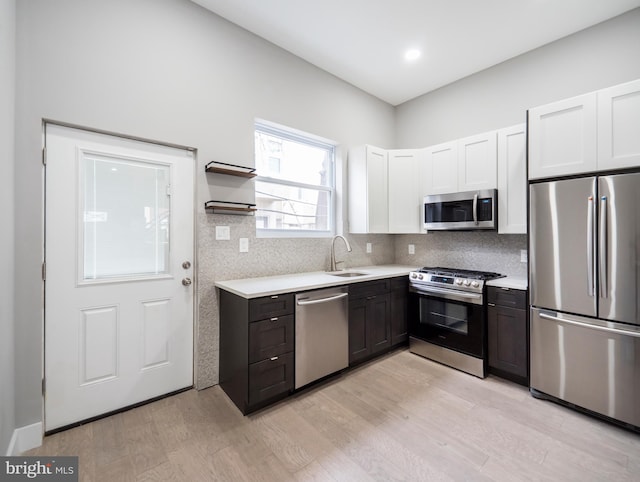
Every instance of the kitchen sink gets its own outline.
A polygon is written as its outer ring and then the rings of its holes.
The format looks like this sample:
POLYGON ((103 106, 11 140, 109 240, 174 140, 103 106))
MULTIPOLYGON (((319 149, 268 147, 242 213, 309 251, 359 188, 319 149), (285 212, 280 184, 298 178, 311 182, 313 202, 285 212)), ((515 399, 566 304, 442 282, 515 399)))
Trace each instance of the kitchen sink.
POLYGON ((359 272, 347 271, 342 271, 338 272, 327 272, 327 274, 329 274, 333 276, 344 277, 353 277, 364 276, 368 274, 368 273, 359 272))

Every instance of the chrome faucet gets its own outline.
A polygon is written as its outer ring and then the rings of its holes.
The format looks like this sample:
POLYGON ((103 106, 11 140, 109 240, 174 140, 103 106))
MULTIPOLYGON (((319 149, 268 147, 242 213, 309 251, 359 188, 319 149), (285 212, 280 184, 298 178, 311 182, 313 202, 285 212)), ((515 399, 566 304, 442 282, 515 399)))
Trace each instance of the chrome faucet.
POLYGON ((335 252, 335 242, 337 238, 341 238, 344 242, 348 252, 353 251, 347 239, 340 235, 335 235, 332 240, 331 249, 330 271, 337 271, 337 263, 342 263, 345 261, 336 261, 335 252))

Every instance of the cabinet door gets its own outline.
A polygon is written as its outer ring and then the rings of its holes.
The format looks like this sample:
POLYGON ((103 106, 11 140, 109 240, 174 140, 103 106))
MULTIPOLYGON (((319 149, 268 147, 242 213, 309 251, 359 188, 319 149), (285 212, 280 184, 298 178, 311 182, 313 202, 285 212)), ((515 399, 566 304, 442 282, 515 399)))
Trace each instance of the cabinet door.
POLYGON ((423 192, 421 186, 419 172, 421 168, 421 158, 422 150, 410 150, 392 150, 388 152, 388 193, 389 233, 421 233, 421 209, 423 192))
POLYGON ((365 358, 370 354, 369 337, 369 331, 367 323, 367 298, 351 299, 350 297, 349 302, 349 363, 350 365, 360 360, 365 358))
POLYGON ((367 323, 369 327, 371 354, 376 353, 384 350, 390 348, 391 344, 391 329, 390 318, 391 314, 390 303, 390 293, 383 295, 378 295, 367 300, 367 323))
POLYGON ((498 155, 498 232, 502 234, 526 234, 526 197, 527 185, 526 162, 526 124, 520 124, 511 127, 499 130, 497 135, 498 155))
POLYGON ((349 151, 348 164, 348 224, 350 233, 386 233, 388 229, 388 195, 387 150, 368 145, 355 148, 349 151))
POLYGON ((489 366, 522 377, 527 377, 527 338, 526 311, 499 306, 488 306, 488 356, 489 366))
POLYGON ((367 167, 366 171, 367 185, 368 233, 388 233, 388 165, 387 152, 381 149, 375 148, 371 146, 367 146, 367 167))
POLYGON ((408 284, 407 276, 400 279, 392 279, 392 288, 390 302, 390 315, 391 343, 393 346, 404 343, 408 340, 407 312, 408 284))
POLYGON ((598 102, 598 169, 602 170, 635 167, 640 165, 640 80, 637 80, 597 92, 598 102))
POLYGON ((458 191, 462 192, 467 191, 483 189, 495 189, 497 186, 497 164, 496 131, 486 133, 462 139, 458 141, 458 191))
POLYGON ((458 179, 457 142, 450 142, 429 147, 425 149, 425 155, 426 177, 424 181, 426 188, 425 194, 444 194, 458 191, 458 179))
POLYGON ((535 108, 529 110, 529 179, 534 179, 591 172, 596 170, 596 93, 591 93, 535 108))

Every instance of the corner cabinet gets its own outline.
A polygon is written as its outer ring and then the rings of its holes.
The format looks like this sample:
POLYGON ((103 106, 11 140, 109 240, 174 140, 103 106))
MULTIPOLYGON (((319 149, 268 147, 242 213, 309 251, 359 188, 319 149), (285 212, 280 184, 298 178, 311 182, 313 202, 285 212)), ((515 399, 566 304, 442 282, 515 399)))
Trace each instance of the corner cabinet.
POLYGON ((529 179, 536 179, 636 167, 640 166, 640 79, 601 90, 530 109, 528 114, 529 124, 529 179))
POLYGON ((529 379, 529 347, 527 309, 527 292, 523 290, 489 286, 487 292, 488 306, 487 310, 488 332, 488 358, 489 372, 527 386, 529 379))
POLYGON ((497 134, 498 166, 498 234, 526 234, 527 204, 526 141, 526 124, 521 124, 498 130, 497 134))
POLYGON ((349 150, 348 161, 348 194, 349 200, 348 207, 349 233, 388 233, 389 226, 388 221, 388 155, 386 150, 369 145, 349 150))

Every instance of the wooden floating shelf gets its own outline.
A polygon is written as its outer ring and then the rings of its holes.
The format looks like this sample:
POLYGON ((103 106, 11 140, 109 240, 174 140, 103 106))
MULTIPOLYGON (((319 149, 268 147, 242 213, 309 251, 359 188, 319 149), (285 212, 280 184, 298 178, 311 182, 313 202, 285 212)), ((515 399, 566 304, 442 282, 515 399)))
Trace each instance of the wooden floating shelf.
POLYGON ((248 167, 231 164, 214 161, 212 161, 205 166, 205 170, 206 172, 222 174, 235 176, 248 178, 252 178, 258 176, 255 172, 256 168, 248 168, 248 167))
POLYGON ((218 201, 212 200, 205 203, 205 210, 207 210, 214 213, 219 212, 226 212, 230 214, 250 214, 254 213, 257 209, 255 204, 223 201, 218 201))

